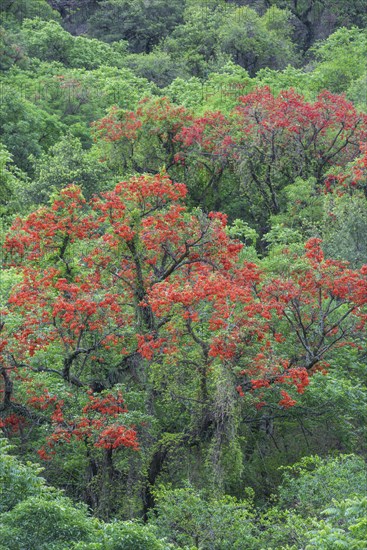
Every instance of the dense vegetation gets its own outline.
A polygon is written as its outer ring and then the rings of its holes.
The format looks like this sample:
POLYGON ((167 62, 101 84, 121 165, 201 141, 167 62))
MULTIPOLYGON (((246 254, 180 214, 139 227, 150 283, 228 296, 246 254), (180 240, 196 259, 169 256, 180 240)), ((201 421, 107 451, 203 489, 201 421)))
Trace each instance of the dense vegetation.
POLYGON ((0 320, 0 549, 223 550, 365 549, 367 545, 366 452, 367 390, 366 386, 367 254, 367 18, 364 0, 256 0, 228 2, 220 0, 2 0, 0 19, 0 206, 2 258, 0 320))

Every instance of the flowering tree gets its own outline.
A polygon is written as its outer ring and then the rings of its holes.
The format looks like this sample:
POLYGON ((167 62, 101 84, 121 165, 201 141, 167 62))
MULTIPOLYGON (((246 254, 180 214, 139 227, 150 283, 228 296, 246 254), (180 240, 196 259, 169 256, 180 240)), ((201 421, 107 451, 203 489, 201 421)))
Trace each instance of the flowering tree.
POLYGON ((313 104, 306 102, 302 96, 291 90, 281 92, 276 98, 266 86, 242 97, 241 103, 236 109, 236 130, 239 159, 243 176, 244 185, 251 189, 251 181, 262 197, 266 208, 272 213, 279 213, 281 206, 280 192, 284 185, 291 183, 298 177, 305 179, 314 177, 317 185, 321 185, 325 174, 332 165, 344 166, 358 155, 360 141, 366 137, 367 123, 366 116, 356 111, 355 107, 342 96, 334 95, 326 91, 321 93, 313 104))
POLYGON ((113 154, 109 152, 110 158, 124 159, 124 168, 140 172, 148 171, 157 172, 164 166, 173 177, 179 177, 187 182, 191 200, 209 209, 221 209, 224 203, 229 212, 232 203, 236 203, 235 208, 250 217, 263 234, 267 226, 269 216, 283 212, 287 199, 282 190, 298 178, 314 180, 314 192, 318 193, 330 168, 334 166, 344 167, 359 155, 360 144, 367 136, 367 116, 359 112, 345 97, 324 91, 312 102, 307 102, 304 97, 293 90, 282 91, 276 97, 267 86, 239 98, 238 105, 228 114, 220 112, 208 112, 196 118, 183 107, 176 107, 166 98, 155 100, 143 100, 136 112, 112 110, 108 116, 96 123, 97 134, 106 143, 113 143, 113 154), (242 205, 236 204, 240 196, 242 205))
MULTIPOLYGON (((143 397, 145 411, 152 415, 168 406, 173 417, 179 403, 182 408, 180 415, 188 425, 177 428, 173 420, 169 430, 183 430, 182 443, 196 437, 201 441, 223 429, 232 409, 246 394, 261 407, 268 393, 282 409, 295 405, 297 392, 302 393, 308 383, 308 374, 338 346, 346 344, 364 325, 363 311, 367 294, 367 269, 351 270, 345 264, 324 259, 319 240, 309 241, 304 257, 289 259, 290 269, 280 279, 262 272, 256 264, 241 259, 242 244, 228 236, 226 215, 218 213, 205 214, 197 209, 190 211, 184 204, 187 188, 161 175, 136 177, 117 185, 114 190, 86 202, 76 186, 66 187, 51 206, 41 208, 24 220, 16 219, 4 243, 8 262, 18 272, 19 282, 13 287, 8 302, 1 346, 1 373, 3 381, 2 427, 9 434, 21 431, 25 425, 44 425, 41 457, 47 460, 64 444, 84 444, 88 456, 102 449, 112 477, 113 459, 119 449, 149 448, 149 422, 132 423, 117 383, 128 381, 143 397), (229 392, 229 401, 224 403, 221 398, 224 382, 229 392)), ((154 484, 166 454, 153 446, 148 474, 149 483, 154 484)), ((169 416, 162 415, 162 426, 170 425, 169 416)))

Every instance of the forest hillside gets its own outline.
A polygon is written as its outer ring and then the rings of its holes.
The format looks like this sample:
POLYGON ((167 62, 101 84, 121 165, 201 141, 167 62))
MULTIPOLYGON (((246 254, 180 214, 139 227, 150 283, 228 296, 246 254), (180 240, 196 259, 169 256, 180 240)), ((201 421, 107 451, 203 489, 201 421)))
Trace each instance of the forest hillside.
POLYGON ((367 346, 367 15, 366 0, 0 0, 0 211, 1 231, 0 324, 0 550, 354 550, 367 548, 367 346))

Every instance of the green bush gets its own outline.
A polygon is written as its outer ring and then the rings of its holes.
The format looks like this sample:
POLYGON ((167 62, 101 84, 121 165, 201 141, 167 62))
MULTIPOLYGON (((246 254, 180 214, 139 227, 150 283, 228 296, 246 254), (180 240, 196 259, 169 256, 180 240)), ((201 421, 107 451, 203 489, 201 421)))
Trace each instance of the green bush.
POLYGON ((318 456, 305 457, 292 466, 284 468, 283 482, 279 489, 279 503, 282 508, 295 509, 301 516, 319 516, 323 509, 330 504, 333 499, 340 501, 347 498, 358 497, 364 497, 366 488, 366 464, 362 458, 352 455, 341 455, 334 458, 322 458, 318 456))

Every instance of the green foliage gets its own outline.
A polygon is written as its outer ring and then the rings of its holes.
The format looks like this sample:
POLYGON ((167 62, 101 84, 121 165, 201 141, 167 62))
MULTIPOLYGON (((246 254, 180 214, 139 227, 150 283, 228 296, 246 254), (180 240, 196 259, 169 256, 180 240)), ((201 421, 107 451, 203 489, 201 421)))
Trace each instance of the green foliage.
POLYGON ((352 196, 346 195, 338 197, 334 196, 325 201, 324 220, 324 227, 323 232, 325 252, 331 257, 349 261, 351 265, 358 267, 362 265, 366 262, 367 250, 367 203, 365 198, 357 195, 352 196))
POLYGON ((1 518, 2 526, 0 533, 0 544, 8 545, 9 550, 17 550, 25 547, 31 550, 62 550, 73 541, 88 540, 91 532, 91 520, 87 517, 85 508, 74 506, 68 498, 61 497, 51 499, 36 497, 29 497, 20 503, 10 512, 3 514, 1 518))
POLYGON ((244 239, 246 243, 254 246, 258 238, 258 235, 254 229, 250 227, 248 223, 240 219, 235 219, 231 226, 228 229, 228 234, 233 238, 244 239))
POLYGON ((309 543, 306 547, 306 550, 316 549, 325 550, 343 549, 346 548, 354 550, 365 548, 367 543, 367 497, 360 497, 358 498, 349 498, 342 501, 333 500, 332 505, 322 512, 326 519, 318 523, 317 529, 311 529, 309 543))
POLYGON ((45 111, 36 107, 32 103, 10 88, 3 88, 4 95, 0 104, 0 138, 3 143, 11 154, 16 165, 24 171, 31 171, 30 155, 37 157, 52 144, 56 142, 64 127, 56 115, 49 114, 45 111))
POLYGON ((193 77, 186 79, 179 77, 172 81, 173 82, 162 91, 175 103, 179 105, 183 105, 188 108, 192 108, 195 113, 202 114, 209 110, 220 110, 224 112, 230 112, 237 105, 239 96, 243 95, 249 91, 255 86, 255 82, 250 78, 248 72, 243 68, 229 60, 222 66, 216 68, 217 72, 211 72, 205 81, 201 81, 198 77, 193 77))
POLYGON ((21 195, 21 189, 28 183, 24 174, 18 169, 14 165, 11 154, 8 151, 5 146, 0 143, 0 218, 4 218, 7 219, 11 214, 22 211, 22 205, 18 202, 21 195))
POLYGON ((225 15, 220 9, 211 11, 203 9, 204 4, 197 7, 189 7, 185 13, 185 23, 179 26, 165 39, 161 45, 162 49, 170 54, 173 59, 182 59, 187 67, 191 75, 202 78, 207 76, 210 72, 217 70, 222 65, 230 60, 230 56, 223 54, 220 47, 219 36, 219 30, 226 19, 225 15))
POLYGON ((30 463, 24 465, 16 458, 9 454, 10 447, 0 438, 0 482, 2 490, 0 494, 0 548, 15 550, 22 548, 29 550, 65 550, 65 548, 73 548, 81 550, 169 550, 172 546, 158 539, 156 531, 153 527, 131 522, 117 522, 109 524, 99 522, 89 517, 86 506, 73 504, 71 500, 65 497, 58 491, 46 486, 39 474, 42 470, 30 463))
POLYGON ((40 495, 45 492, 44 480, 37 475, 42 471, 42 468, 36 468, 29 462, 26 466, 9 454, 11 447, 6 444, 5 440, 1 438, 0 443, 1 460, 0 463, 0 484, 2 489, 0 493, 0 514, 10 511, 19 503, 23 500, 34 495, 40 495))
POLYGON ((182 59, 177 59, 166 52, 156 49, 148 54, 144 53, 140 54, 130 54, 125 59, 125 65, 133 71, 137 75, 155 83, 160 88, 167 86, 177 78, 189 77, 189 73, 186 68, 185 64, 182 59))
POLYGON ((348 26, 352 25, 365 26, 367 21, 364 0, 356 0, 352 3, 347 0, 315 0, 292 1, 286 0, 259 0, 256 4, 263 9, 271 5, 275 5, 283 9, 289 9, 293 16, 293 24, 299 46, 303 51, 307 51, 316 40, 327 38, 338 26, 348 26))
POLYGON ((178 77, 172 81, 168 87, 163 90, 166 96, 169 97, 172 102, 178 105, 182 105, 187 108, 199 107, 203 102, 204 92, 204 85, 198 77, 190 77, 189 79, 185 79, 178 77))
POLYGON ((304 405, 309 412, 310 418, 307 424, 311 432, 315 434, 313 452, 322 454, 327 453, 329 448, 338 448, 346 452, 352 452, 356 449, 365 449, 366 433, 367 405, 366 390, 364 381, 365 363, 363 359, 355 348, 347 347, 337 351, 334 356, 334 368, 327 373, 315 373, 311 379, 309 391, 304 397, 304 405), (319 413, 322 423, 316 419, 319 413), (314 413, 315 419, 311 421, 314 413))
POLYGON ((255 11, 247 7, 242 7, 233 11, 222 25, 219 35, 222 51, 231 55, 232 60, 248 70, 251 75, 255 74, 258 70, 271 64, 274 69, 282 69, 289 64, 297 62, 294 45, 291 40, 291 29, 288 23, 290 16, 290 12, 281 10, 275 7, 270 8, 263 17, 259 17, 255 11))
POLYGON ((207 79, 203 84, 202 91, 202 102, 201 109, 197 109, 200 114, 210 110, 214 111, 219 110, 229 113, 238 103, 238 98, 243 95, 249 92, 255 85, 254 81, 250 78, 247 70, 230 60, 222 66, 215 72, 210 73, 207 79))
POLYGON ((100 191, 107 190, 107 182, 110 176, 109 171, 105 164, 100 162, 97 155, 92 151, 87 151, 83 150, 80 140, 69 135, 66 135, 45 154, 35 161, 34 174, 34 178, 32 182, 28 187, 24 199, 34 204, 40 204, 48 202, 51 194, 59 191, 67 185, 72 184, 80 185, 83 190, 84 196, 88 199, 94 194, 100 191))
POLYGON ((61 25, 55 21, 46 22, 39 18, 25 20, 21 28, 20 37, 24 48, 30 57, 34 57, 44 61, 56 61, 61 63, 67 67, 91 69, 95 69, 102 65, 119 67, 123 66, 127 48, 126 42, 122 41, 114 43, 110 45, 99 41, 82 36, 73 37, 70 33, 63 29, 61 25))
POLYGON ((280 233, 276 240, 280 244, 283 240, 283 244, 287 244, 300 240, 304 241, 320 234, 324 215, 323 211, 324 207, 324 196, 320 191, 315 178, 311 178, 304 180, 298 177, 292 184, 288 185, 282 189, 281 198, 284 205, 282 213, 271 216, 272 231, 264 237, 269 242, 273 241, 272 233, 279 227, 284 227, 284 234, 288 232, 288 238, 280 238, 280 233))
POLYGON ((46 22, 39 18, 34 19, 26 19, 23 23, 21 31, 21 38, 25 47, 29 55, 47 61, 57 61, 63 64, 67 65, 71 52, 73 44, 73 38, 69 33, 65 31, 59 23, 55 21, 46 22))
POLYGON ((322 88, 319 81, 314 72, 307 72, 302 68, 296 68, 290 65, 285 68, 284 70, 278 71, 268 67, 259 70, 254 80, 259 87, 268 86, 276 96, 283 90, 291 88, 305 96, 306 100, 310 101, 315 100, 316 92, 321 90, 322 88))
POLYGON ((275 7, 268 10, 265 15, 261 17, 252 8, 220 3, 203 2, 189 5, 185 13, 185 23, 177 27, 163 43, 161 47, 173 57, 183 59, 192 75, 205 78, 210 72, 217 71, 222 66, 231 61, 247 69, 252 76, 261 68, 266 66, 270 63, 277 68, 284 68, 288 63, 297 62, 297 57, 291 38, 291 29, 288 23, 290 14, 275 7))
POLYGON ((110 524, 104 524, 95 538, 96 542, 88 543, 79 543, 72 547, 76 550, 169 550, 174 548, 174 546, 157 538, 157 533, 154 527, 135 522, 117 522, 110 524))
POLYGON ((107 42, 112 42, 123 39, 128 41, 131 51, 137 53, 142 52, 149 53, 160 40, 171 32, 173 28, 181 22, 184 4, 179 0, 172 0, 168 3, 164 0, 150 0, 146 2, 142 0, 107 0, 100 3, 100 9, 89 19, 89 30, 92 35, 107 42))
POLYGON ((45 21, 48 20, 59 20, 59 14, 55 11, 54 11, 46 0, 2 0, 1 9, 1 16, 7 26, 11 26, 20 23, 26 19, 40 18, 45 21))
POLYGON ((175 543, 180 547, 199 548, 203 550, 239 550, 245 547, 250 548, 255 548, 255 529, 253 523, 252 495, 250 490, 248 500, 238 501, 234 498, 226 497, 220 500, 205 500, 202 495, 191 488, 178 489, 172 490, 161 487, 156 491, 157 505, 154 513, 150 520, 167 539, 175 543))
POLYGON ((0 26, 0 71, 5 71, 14 65, 17 65, 22 67, 26 66, 26 59, 25 54, 23 49, 17 42, 15 36, 10 33, 4 28, 0 26))
POLYGON ((362 458, 351 455, 342 455, 335 458, 323 459, 317 456, 303 458, 300 462, 284 469, 283 482, 279 490, 279 503, 284 508, 294 508, 301 516, 319 515, 322 511, 333 499, 338 501, 349 497, 365 497, 366 464, 362 458))
POLYGON ((88 38, 83 36, 77 36, 74 40, 73 47, 70 53, 69 64, 70 67, 91 69, 95 69, 101 66, 111 66, 122 67, 125 63, 125 58, 127 54, 128 43, 123 40, 117 41, 111 44, 106 44, 95 39, 88 38))
POLYGON ((354 104, 364 112, 366 112, 367 106, 367 72, 362 71, 360 76, 352 82, 346 93, 347 95, 354 104))
POLYGON ((353 81, 357 80, 366 69, 367 45, 367 36, 366 29, 361 30, 356 28, 349 29, 345 28, 340 28, 325 40, 316 45, 313 49, 318 62, 313 73, 313 78, 318 79, 318 87, 328 89, 333 92, 338 93, 345 92, 351 85, 353 81))

